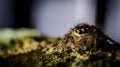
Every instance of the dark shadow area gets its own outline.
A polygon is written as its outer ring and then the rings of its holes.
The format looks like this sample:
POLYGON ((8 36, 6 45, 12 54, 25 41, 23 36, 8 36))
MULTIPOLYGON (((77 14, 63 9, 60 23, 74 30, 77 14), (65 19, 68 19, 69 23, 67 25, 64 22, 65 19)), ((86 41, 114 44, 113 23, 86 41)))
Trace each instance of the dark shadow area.
POLYGON ((15 28, 26 27, 31 28, 32 27, 30 19, 31 7, 31 3, 32 5, 33 0, 14 0, 14 20, 13 27, 15 28))
POLYGON ((97 0, 97 9, 96 13, 97 11, 96 18, 96 25, 102 29, 104 29, 105 20, 106 18, 105 19, 106 15, 106 10, 108 9, 106 9, 108 1, 109 0, 97 0))

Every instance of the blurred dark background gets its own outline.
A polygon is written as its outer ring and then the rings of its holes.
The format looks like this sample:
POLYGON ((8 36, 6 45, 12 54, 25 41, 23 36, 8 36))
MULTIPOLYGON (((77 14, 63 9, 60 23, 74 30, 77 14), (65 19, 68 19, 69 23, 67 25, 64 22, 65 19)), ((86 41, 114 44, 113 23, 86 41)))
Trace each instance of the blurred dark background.
POLYGON ((15 28, 24 27, 33 27, 31 25, 30 14, 31 16, 31 12, 32 2, 35 0, 13 0, 14 5, 13 3, 14 16, 13 19, 14 17, 13 21, 14 19, 13 24, 14 29, 15 28))
POLYGON ((83 22, 95 25, 102 29, 104 32, 115 40, 119 42, 120 41, 120 37, 118 37, 120 34, 119 25, 120 25, 119 21, 120 14, 120 10, 119 6, 120 1, 118 0, 0 0, 0 28, 19 28, 23 27, 28 28, 33 28, 37 30, 46 35, 55 36, 61 37, 64 34, 72 27, 78 23, 83 22))

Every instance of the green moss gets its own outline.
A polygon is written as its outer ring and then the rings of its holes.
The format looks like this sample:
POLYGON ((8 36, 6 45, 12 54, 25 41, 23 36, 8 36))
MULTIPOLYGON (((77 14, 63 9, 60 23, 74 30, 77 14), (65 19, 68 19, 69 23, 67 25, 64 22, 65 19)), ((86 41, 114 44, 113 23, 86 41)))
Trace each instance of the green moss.
POLYGON ((102 52, 97 51, 93 52, 84 51, 80 50, 80 51, 71 52, 55 53, 49 54, 43 53, 42 54, 41 49, 40 49, 24 54, 23 54, 12 56, 8 58, 4 59, 0 58, 0 65, 3 67, 5 66, 8 67, 6 66, 11 67, 9 66, 16 67, 18 65, 28 67, 64 67, 62 66, 69 67, 109 67, 113 65, 116 67, 120 65, 119 62, 120 64, 119 57, 120 59, 119 53, 120 55, 120 52, 118 51, 111 52, 111 54, 112 56, 109 55, 109 52, 106 51, 102 52))
MULTIPOLYGON (((5 42, 0 42, 0 67, 17 67, 15 66, 24 67, 111 67, 109 66, 119 67, 120 65, 120 49, 117 50, 110 47, 110 49, 105 48, 95 49, 82 49, 76 48, 78 47, 71 49, 70 47, 66 48, 69 50, 65 51, 62 51, 62 49, 66 46, 60 47, 56 44, 59 40, 59 38, 52 37, 36 36, 34 34, 34 36, 30 34, 29 36, 26 36, 27 32, 23 33, 22 34, 26 35, 21 37, 20 32, 24 32, 23 31, 19 31, 15 30, 11 32, 11 30, 8 30, 9 33, 12 33, 9 39, 9 36, 7 41, 7 38, 5 42), (51 49, 53 48, 52 52, 53 51, 55 47, 56 52, 54 52, 49 53, 49 49, 51 49), (31 49, 35 47, 36 47, 37 46, 37 49, 31 49), (13 33, 14 35, 16 36, 14 37, 13 37, 13 33), (30 48, 28 48, 24 47, 26 46, 30 48), (39 44, 39 45, 36 45, 36 43, 39 44), (20 35, 16 35, 14 34, 18 34, 20 35), (14 33, 12 32, 17 31, 14 33), (6 52, 8 51, 9 53, 6 52), (60 49, 61 51, 59 51, 60 49), (48 53, 46 53, 47 51, 48 53)), ((66 45, 65 43, 64 45, 66 45)))
POLYGON ((71 56, 75 56, 75 57, 79 55, 79 54, 76 50, 75 52, 71 52, 71 56))
POLYGON ((76 56, 71 56, 71 54, 69 54, 65 52, 66 53, 61 53, 55 54, 57 53, 53 54, 45 55, 45 56, 40 59, 40 60, 36 65, 36 67, 39 67, 44 66, 42 67, 46 66, 44 67, 48 66, 53 67, 53 66, 58 67, 59 65, 59 64, 67 66, 71 63, 73 62, 75 57, 76 56), (73 61, 69 61, 72 60, 73 60, 73 61), (42 60, 42 58, 43 58, 43 59, 42 60))
POLYGON ((90 61, 92 60, 82 61, 72 63, 71 67, 109 67, 114 66, 115 67, 119 67, 120 63, 119 65, 120 61, 116 61, 105 59, 100 59, 102 60, 90 61))

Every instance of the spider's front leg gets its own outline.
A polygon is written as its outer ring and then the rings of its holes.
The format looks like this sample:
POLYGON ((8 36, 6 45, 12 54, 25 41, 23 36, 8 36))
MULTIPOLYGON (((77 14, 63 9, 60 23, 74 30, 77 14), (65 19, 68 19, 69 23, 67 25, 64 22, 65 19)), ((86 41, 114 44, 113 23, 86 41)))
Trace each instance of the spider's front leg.
POLYGON ((120 47, 120 44, 119 44, 110 38, 106 35, 99 29, 96 27, 92 25, 91 26, 91 27, 94 31, 96 34, 97 38, 97 42, 101 43, 100 42, 102 41, 105 45, 102 46, 108 46, 106 45, 110 46, 115 47, 117 48, 120 47))

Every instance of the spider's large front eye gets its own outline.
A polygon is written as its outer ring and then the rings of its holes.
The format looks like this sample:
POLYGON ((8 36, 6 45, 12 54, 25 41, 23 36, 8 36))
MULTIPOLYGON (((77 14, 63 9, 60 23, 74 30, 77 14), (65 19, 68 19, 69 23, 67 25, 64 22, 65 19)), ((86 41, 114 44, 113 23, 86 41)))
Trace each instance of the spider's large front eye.
POLYGON ((82 34, 84 34, 85 30, 84 29, 80 29, 80 30, 75 28, 74 31, 74 35, 79 36, 82 34))
POLYGON ((90 26, 86 24, 78 24, 76 27, 75 25, 74 32, 75 35, 87 34, 89 31, 90 30, 90 26))
POLYGON ((73 28, 74 35, 79 36, 81 35, 79 33, 81 32, 79 30, 75 28, 74 30, 73 28))
POLYGON ((84 27, 86 28, 81 28, 80 30, 81 34, 83 34, 88 33, 89 29, 88 27, 84 27))
POLYGON ((74 31, 75 33, 80 34, 84 34, 88 33, 89 29, 90 28, 81 28, 79 29, 75 28, 74 31))

